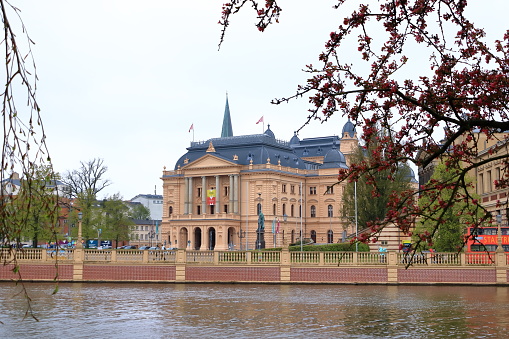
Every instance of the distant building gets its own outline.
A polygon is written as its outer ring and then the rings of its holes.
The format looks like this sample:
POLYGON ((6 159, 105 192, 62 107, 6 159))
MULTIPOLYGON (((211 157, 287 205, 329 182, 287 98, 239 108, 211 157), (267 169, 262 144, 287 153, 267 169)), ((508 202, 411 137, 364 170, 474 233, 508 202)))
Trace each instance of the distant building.
POLYGON ((150 219, 155 220, 162 220, 163 200, 163 196, 154 194, 139 194, 130 200, 131 203, 140 203, 147 208, 150 212, 150 219))
MULTIPOLYGON (((19 173, 13 172, 10 178, 5 179, 1 181, 2 195, 17 195, 21 187, 23 179, 19 177, 19 173)), ((60 196, 64 196, 67 191, 68 193, 68 186, 59 180, 54 180, 47 183, 46 188, 53 190, 54 193, 60 196)))
POLYGON ((164 241, 161 237, 161 220, 148 220, 134 219, 135 226, 133 228, 131 235, 130 245, 145 246, 157 246, 164 245, 164 241))

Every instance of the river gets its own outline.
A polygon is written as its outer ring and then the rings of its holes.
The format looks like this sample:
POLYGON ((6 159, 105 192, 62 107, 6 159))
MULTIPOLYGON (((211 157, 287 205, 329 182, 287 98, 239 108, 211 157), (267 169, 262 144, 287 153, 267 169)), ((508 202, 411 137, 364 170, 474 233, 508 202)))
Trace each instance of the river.
POLYGON ((0 338, 49 337, 56 338, 209 338, 213 336, 223 338, 420 338, 508 338, 509 316, 509 296, 507 287, 451 286, 314 285, 190 284, 76 283, 60 283, 58 293, 52 294, 56 284, 48 283, 25 283, 37 321, 30 317, 23 319, 28 304, 20 292, 21 288, 13 283, 0 283, 1 312, 0 317, 0 338))

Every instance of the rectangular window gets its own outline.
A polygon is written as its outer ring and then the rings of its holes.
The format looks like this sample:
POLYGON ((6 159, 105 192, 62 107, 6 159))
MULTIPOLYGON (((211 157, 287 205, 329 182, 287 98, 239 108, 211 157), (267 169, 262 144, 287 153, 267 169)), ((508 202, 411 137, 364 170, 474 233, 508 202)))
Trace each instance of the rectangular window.
POLYGON ((334 187, 332 186, 327 186, 327 189, 326 194, 334 194, 334 187))
POLYGON ((286 184, 282 184, 282 193, 286 193, 286 184))
POLYGON ((484 180, 482 172, 480 175, 479 173, 479 181, 478 186, 479 192, 477 193, 482 194, 484 193, 484 180))
POLYGON ((203 188, 199 187, 197 189, 197 197, 201 197, 202 195, 202 189, 203 188))
POLYGON ((228 213, 228 206, 226 203, 224 206, 224 213, 228 213))
POLYGON ((291 185, 290 188, 290 190, 291 194, 295 194, 295 185, 291 185))
POLYGON ((224 196, 229 196, 229 186, 225 186, 224 189, 224 196))
POLYGON ((309 190, 310 194, 311 195, 316 195, 316 187, 310 187, 310 192, 309 190))

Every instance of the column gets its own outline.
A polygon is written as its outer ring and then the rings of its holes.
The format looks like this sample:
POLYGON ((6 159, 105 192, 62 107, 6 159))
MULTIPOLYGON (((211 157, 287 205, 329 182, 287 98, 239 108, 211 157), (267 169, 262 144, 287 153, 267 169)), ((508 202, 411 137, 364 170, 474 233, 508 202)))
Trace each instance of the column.
POLYGON ((239 213, 239 206, 238 202, 239 190, 239 175, 237 174, 233 176, 234 182, 233 196, 234 198, 234 213, 237 214, 239 213))
POLYGON ((221 212, 220 197, 221 192, 220 189, 220 179, 219 175, 217 175, 215 176, 216 182, 215 186, 216 188, 216 209, 215 207, 216 214, 219 214, 221 212))
POLYGON ((207 190, 206 181, 206 177, 204 176, 202 176, 202 210, 202 214, 206 214, 206 206, 207 208, 206 202, 207 190))
POLYGON ((233 213, 234 212, 233 209, 233 185, 234 187, 233 175, 229 175, 229 206, 228 211, 229 213, 233 213))
POLYGON ((189 178, 184 178, 184 196, 184 214, 189 214, 189 178))
POLYGON ((188 179, 188 214, 193 214, 193 179, 194 178, 190 177, 188 179))

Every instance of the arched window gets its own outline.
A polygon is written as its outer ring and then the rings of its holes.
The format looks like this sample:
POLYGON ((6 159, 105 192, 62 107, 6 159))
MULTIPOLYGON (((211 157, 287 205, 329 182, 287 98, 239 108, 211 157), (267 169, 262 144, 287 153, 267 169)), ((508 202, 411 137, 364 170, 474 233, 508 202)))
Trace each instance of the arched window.
POLYGON ((173 206, 169 206, 169 215, 170 217, 173 213, 173 206))
POLYGON ((315 244, 316 242, 316 232, 317 231, 313 230, 309 233, 311 234, 311 238, 315 244))
POLYGON ((310 209, 310 217, 316 217, 316 208, 313 204, 310 209))
POLYGON ((275 212, 277 212, 276 208, 276 204, 273 204, 273 215, 274 215, 278 214, 275 212))
POLYGON ((262 207, 261 203, 258 203, 257 206, 257 215, 259 215, 262 211, 262 207))
POLYGON ((328 232, 328 241, 326 242, 330 243, 333 243, 333 232, 334 231, 330 230, 328 232))
POLYGON ((294 215, 294 206, 292 203, 291 208, 291 212, 290 210, 291 214, 290 214, 292 218, 294 215))
POLYGON ((285 215, 286 213, 286 204, 283 204, 282 207, 282 214, 285 215))
POLYGON ((302 205, 299 205, 299 217, 302 217, 302 205))
POLYGON ((329 218, 333 217, 333 207, 332 205, 328 205, 328 217, 331 217, 329 218))

